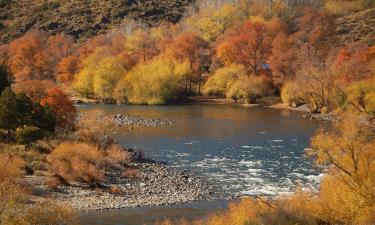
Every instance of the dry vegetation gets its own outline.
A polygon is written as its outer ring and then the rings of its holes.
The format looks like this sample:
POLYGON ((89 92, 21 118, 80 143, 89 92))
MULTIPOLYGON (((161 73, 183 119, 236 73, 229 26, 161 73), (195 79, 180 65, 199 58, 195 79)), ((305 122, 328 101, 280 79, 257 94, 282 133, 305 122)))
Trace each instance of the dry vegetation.
MULTIPOLYGON (((264 97, 282 96, 284 103, 295 106, 306 104, 315 113, 340 112, 359 114, 371 122, 375 115, 375 50, 373 36, 374 5, 371 1, 328 0, 323 4, 319 1, 263 1, 253 0, 196 2, 201 10, 192 10, 186 18, 175 24, 163 23, 154 27, 136 26, 121 19, 128 15, 159 22, 161 18, 175 22, 180 19, 184 8, 191 1, 132 1, 127 5, 122 1, 92 1, 88 4, 82 1, 0 1, 1 32, 3 41, 10 41, 0 47, 0 208, 0 224, 60 224, 71 216, 69 211, 49 202, 29 207, 27 190, 21 181, 24 172, 38 172, 50 175, 49 186, 81 182, 97 187, 106 180, 106 174, 114 171, 128 177, 138 177, 137 170, 126 165, 131 155, 107 136, 112 130, 99 111, 77 119, 77 111, 64 89, 72 90, 83 96, 106 102, 116 102, 134 104, 166 104, 172 101, 203 93, 247 103, 257 102, 264 97), (83 43, 75 41, 109 30, 126 22, 127 31, 92 37, 83 43), (43 31, 30 29, 40 27, 43 31)), ((208 220, 195 222, 195 224, 268 224, 312 224, 346 224, 367 225, 374 224, 375 181, 374 129, 359 122, 355 116, 348 116, 332 130, 319 132, 313 138, 309 155, 327 171, 319 193, 300 191, 291 196, 269 201, 260 198, 243 200, 230 206, 226 212, 210 216, 208 220)), ((120 194, 120 190, 113 188, 109 192, 120 194)))

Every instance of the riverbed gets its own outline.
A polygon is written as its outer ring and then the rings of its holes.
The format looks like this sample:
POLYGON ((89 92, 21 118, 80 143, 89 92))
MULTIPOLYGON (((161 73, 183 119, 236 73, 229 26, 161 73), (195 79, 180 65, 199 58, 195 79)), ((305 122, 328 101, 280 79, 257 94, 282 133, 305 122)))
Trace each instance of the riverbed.
POLYGON ((187 169, 195 172, 216 185, 219 190, 213 198, 219 200, 204 201, 175 206, 116 210, 104 212, 89 212, 82 215, 82 224, 128 225, 150 223, 155 220, 169 218, 173 219, 183 217, 193 218, 203 216, 210 211, 225 207, 228 199, 235 199, 239 196, 248 196, 261 195, 270 197, 289 194, 294 191, 297 185, 316 190, 323 175, 313 165, 310 159, 304 158, 304 151, 308 147, 310 138, 317 129, 325 124, 317 121, 303 119, 300 113, 285 110, 262 108, 247 108, 225 105, 149 106, 83 105, 79 105, 79 109, 84 112, 93 109, 100 109, 109 114, 118 114, 138 116, 147 119, 171 120, 172 124, 155 127, 133 126, 114 134, 117 141, 125 147, 143 151, 146 156, 155 160, 166 162, 171 166, 182 170, 187 169))

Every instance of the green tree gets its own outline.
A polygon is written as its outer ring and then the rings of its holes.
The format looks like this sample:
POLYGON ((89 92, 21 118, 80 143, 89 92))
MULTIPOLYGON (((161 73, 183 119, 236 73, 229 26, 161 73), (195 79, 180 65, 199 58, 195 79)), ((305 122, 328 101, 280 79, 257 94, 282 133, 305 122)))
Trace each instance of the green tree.
POLYGON ((20 94, 16 94, 17 110, 19 124, 23 127, 24 126, 31 123, 32 117, 33 108, 34 108, 32 100, 24 93, 18 93, 20 94))
POLYGON ((41 130, 37 127, 29 126, 24 126, 26 127, 18 128, 16 129, 15 135, 17 143, 21 144, 25 144, 26 145, 25 149, 26 148, 32 143, 43 138, 43 135, 41 130))
POLYGON ((54 132, 56 127, 56 117, 52 109, 47 105, 43 107, 38 103, 35 103, 32 118, 32 125, 37 127, 46 132, 54 132))
POLYGON ((18 127, 17 115, 18 115, 16 96, 8 86, 2 93, 0 99, 0 128, 6 129, 7 133, 7 138, 9 142, 10 139, 11 131, 18 127))
POLYGON ((5 91, 5 88, 10 87, 9 76, 7 69, 3 66, 0 66, 0 95, 4 89, 5 91))

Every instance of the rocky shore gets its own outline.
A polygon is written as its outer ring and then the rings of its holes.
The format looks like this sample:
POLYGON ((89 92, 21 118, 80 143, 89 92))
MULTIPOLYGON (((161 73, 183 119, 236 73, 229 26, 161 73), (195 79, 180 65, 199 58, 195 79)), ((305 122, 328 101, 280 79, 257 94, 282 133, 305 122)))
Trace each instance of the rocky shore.
POLYGON ((60 186, 55 189, 50 189, 41 184, 38 188, 38 192, 50 197, 58 202, 79 210, 101 210, 127 208, 138 207, 153 206, 170 205, 190 202, 205 199, 214 193, 214 187, 208 182, 189 171, 180 171, 163 164, 152 162, 134 162, 131 166, 137 169, 137 175, 133 178, 128 178, 124 177, 119 174, 108 174, 107 182, 97 189, 93 189, 80 183, 75 183, 68 186, 60 186))
POLYGON ((173 122, 171 120, 167 119, 164 120, 160 119, 146 119, 139 116, 129 115, 117 114, 109 117, 113 117, 112 118, 113 123, 118 127, 127 126, 143 126, 150 127, 167 126, 167 125, 171 126, 173 122))

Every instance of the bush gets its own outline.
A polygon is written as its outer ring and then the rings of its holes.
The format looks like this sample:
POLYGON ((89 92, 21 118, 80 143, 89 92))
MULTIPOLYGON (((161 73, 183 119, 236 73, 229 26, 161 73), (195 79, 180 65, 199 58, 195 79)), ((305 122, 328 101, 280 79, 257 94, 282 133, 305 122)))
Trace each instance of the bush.
POLYGON ((264 83, 262 78, 256 76, 250 75, 252 76, 243 76, 241 77, 237 80, 231 83, 230 87, 226 93, 226 97, 229 98, 236 100, 241 100, 246 103, 253 103, 257 100, 255 99, 266 96, 269 92, 269 90, 268 86, 264 83))
POLYGON ((294 82, 290 81, 292 82, 288 82, 282 87, 281 94, 282 101, 290 106, 298 106, 304 103, 303 98, 303 96, 301 88, 302 88, 298 83, 294 82))
POLYGON ((148 104, 152 105, 157 104, 165 104, 172 100, 177 99, 181 97, 184 87, 186 77, 192 73, 188 62, 180 63, 175 63, 168 59, 162 57, 153 60, 144 64, 140 64, 128 73, 117 86, 114 92, 114 95, 117 101, 126 102, 133 104, 148 104))
POLYGON ((225 95, 231 83, 236 80, 240 77, 246 75, 246 71, 244 67, 245 66, 233 64, 226 67, 219 69, 210 77, 209 78, 204 87, 204 92, 205 94, 218 96, 225 97, 225 95))
POLYGON ((21 144, 25 144, 27 145, 43 138, 43 135, 41 131, 38 127, 31 127, 27 126, 22 128, 17 128, 15 135, 16 135, 16 141, 21 144))
POLYGON ((54 151, 49 155, 47 159, 50 164, 50 169, 52 173, 61 178, 65 181, 68 182, 74 181, 87 183, 94 186, 100 182, 104 181, 104 170, 105 162, 104 155, 96 147, 86 144, 67 142, 65 142, 56 147, 54 151))

